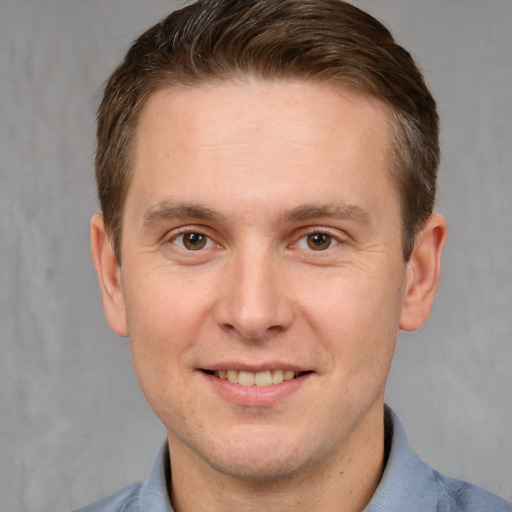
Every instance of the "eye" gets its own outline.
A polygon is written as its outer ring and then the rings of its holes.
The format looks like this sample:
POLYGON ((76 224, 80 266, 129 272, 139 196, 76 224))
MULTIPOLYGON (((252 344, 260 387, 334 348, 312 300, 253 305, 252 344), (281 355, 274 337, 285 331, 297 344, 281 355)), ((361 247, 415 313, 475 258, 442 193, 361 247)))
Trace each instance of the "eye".
POLYGON ((314 251, 322 251, 327 249, 333 246, 338 244, 339 242, 330 235, 326 233, 319 232, 315 232, 305 236, 300 239, 297 244, 297 247, 301 249, 310 249, 314 251))
POLYGON ((205 248, 209 247, 214 243, 207 236, 201 233, 195 232, 186 232, 188 233, 183 233, 176 237, 173 241, 174 244, 183 249, 191 251, 198 251, 205 248))

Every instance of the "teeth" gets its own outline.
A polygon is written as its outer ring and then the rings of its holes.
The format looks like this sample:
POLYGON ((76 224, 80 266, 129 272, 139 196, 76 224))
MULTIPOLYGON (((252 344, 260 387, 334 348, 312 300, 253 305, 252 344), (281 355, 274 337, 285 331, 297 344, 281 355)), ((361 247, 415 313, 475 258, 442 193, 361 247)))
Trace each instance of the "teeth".
MULTIPOLYGON (((238 383, 239 373, 237 370, 227 370, 227 380, 232 383, 238 383)), ((221 376, 219 375, 218 375, 219 377, 221 376)))
POLYGON ((272 382, 273 384, 277 384, 281 383, 284 379, 283 372, 282 370, 275 370, 273 371, 272 372, 272 382))
POLYGON ((246 371, 241 371, 231 369, 227 370, 223 370, 215 371, 215 376, 223 380, 227 380, 232 383, 239 384, 243 386, 267 386, 273 384, 278 384, 284 381, 292 380, 293 378, 302 374, 302 372, 290 370, 269 370, 255 373, 246 371))
POLYGON ((247 386, 253 386, 255 382, 255 374, 251 372, 244 371, 240 371, 239 373, 238 382, 240 385, 247 386))
POLYGON ((284 372, 283 376, 285 381, 291 380, 294 378, 295 374, 295 372, 291 370, 289 370, 284 372))
POLYGON ((271 371, 265 371, 263 372, 259 372, 255 374, 254 373, 255 377, 254 379, 257 386, 267 386, 272 384, 272 375, 271 371))

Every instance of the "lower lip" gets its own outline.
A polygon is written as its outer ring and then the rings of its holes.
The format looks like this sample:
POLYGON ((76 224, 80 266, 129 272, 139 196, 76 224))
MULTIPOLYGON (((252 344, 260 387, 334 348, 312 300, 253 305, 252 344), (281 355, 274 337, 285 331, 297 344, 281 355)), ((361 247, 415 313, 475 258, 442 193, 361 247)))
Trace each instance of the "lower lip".
POLYGON ((313 374, 304 374, 288 381, 284 381, 278 384, 273 384, 266 386, 244 386, 239 384, 235 384, 228 381, 206 373, 200 372, 209 382, 217 393, 237 405, 249 407, 268 407, 276 404, 295 392, 309 381, 313 374))

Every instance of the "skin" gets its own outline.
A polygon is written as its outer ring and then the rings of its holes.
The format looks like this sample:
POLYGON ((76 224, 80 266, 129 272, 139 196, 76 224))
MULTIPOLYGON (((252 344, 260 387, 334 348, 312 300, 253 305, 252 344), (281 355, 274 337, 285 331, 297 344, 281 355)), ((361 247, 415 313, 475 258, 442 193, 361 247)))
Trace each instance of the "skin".
POLYGON ((410 262, 403 262, 399 203, 389 177, 388 160, 391 115, 381 102, 347 89, 302 82, 246 81, 156 91, 143 109, 134 147, 134 174, 125 204, 121 269, 117 264, 100 213, 92 221, 92 250, 102 289, 105 312, 112 329, 122 336, 129 336, 136 374, 149 403, 167 428, 173 477, 172 500, 176 511, 211 510, 296 510, 299 506, 311 510, 361 510, 369 501, 380 480, 384 464, 383 399, 399 328, 410 330, 419 328, 429 315, 437 284, 446 227, 443 217, 433 214, 417 237, 410 262), (221 369, 264 370, 289 369, 307 372, 294 380, 265 387, 246 387, 220 379, 211 373, 221 369), (205 245, 191 251, 190 233, 202 235, 205 245), (312 241, 327 241, 319 249, 312 241))

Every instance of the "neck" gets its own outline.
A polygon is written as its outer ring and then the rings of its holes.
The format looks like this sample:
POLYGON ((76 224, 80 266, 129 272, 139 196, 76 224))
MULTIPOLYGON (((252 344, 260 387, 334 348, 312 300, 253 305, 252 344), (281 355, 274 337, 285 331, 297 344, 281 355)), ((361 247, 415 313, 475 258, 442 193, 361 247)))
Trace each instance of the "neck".
POLYGON ((277 511, 282 512, 294 512, 298 509, 327 512, 359 512, 364 509, 373 495, 380 481, 384 466, 384 432, 383 409, 379 414, 372 418, 366 418, 346 444, 321 463, 313 465, 299 473, 279 481, 250 481, 221 473, 212 468, 194 453, 169 436, 169 444, 171 456, 172 488, 172 502, 175 512, 192 512, 206 509, 213 512, 237 512, 241 510, 249 512, 277 511))

